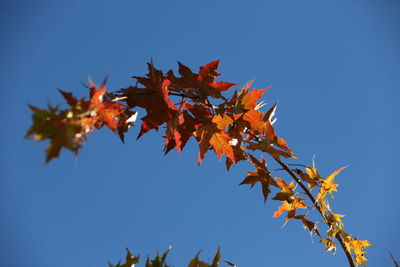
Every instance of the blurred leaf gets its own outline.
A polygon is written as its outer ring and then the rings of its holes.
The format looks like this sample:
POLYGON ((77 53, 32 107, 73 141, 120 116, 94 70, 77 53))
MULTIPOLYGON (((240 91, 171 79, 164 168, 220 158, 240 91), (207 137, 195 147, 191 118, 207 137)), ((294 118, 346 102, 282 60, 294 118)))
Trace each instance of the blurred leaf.
POLYGON ((220 251, 219 247, 216 254, 214 257, 213 261, 211 265, 204 262, 205 261, 200 261, 199 258, 200 252, 197 253, 195 257, 195 258, 192 259, 189 264, 188 267, 218 267, 220 259, 221 259, 220 251))
POLYGON ((146 261, 146 267, 170 267, 170 265, 167 265, 165 262, 166 258, 172 247, 173 246, 169 246, 168 250, 164 252, 162 256, 160 257, 159 253, 157 253, 156 257, 152 260, 148 257, 146 261))
POLYGON ((124 265, 119 262, 117 265, 113 265, 109 263, 109 267, 134 267, 136 263, 138 263, 140 259, 140 255, 134 257, 128 249, 126 248, 127 253, 124 265))

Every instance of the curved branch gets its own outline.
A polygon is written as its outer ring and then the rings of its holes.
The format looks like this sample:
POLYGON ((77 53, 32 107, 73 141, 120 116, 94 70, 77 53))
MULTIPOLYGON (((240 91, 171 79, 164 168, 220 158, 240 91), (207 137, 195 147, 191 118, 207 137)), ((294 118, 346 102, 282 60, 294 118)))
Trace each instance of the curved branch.
MULTIPOLYGON (((287 165, 284 163, 278 158, 274 157, 275 161, 288 173, 303 190, 304 192, 314 204, 314 205, 324 219, 327 224, 330 225, 329 221, 327 219, 325 214, 322 210, 321 208, 316 201, 314 197, 308 189, 302 182, 293 172, 293 171, 289 169, 287 165)), ((355 264, 352 257, 351 253, 347 250, 344 242, 340 235, 336 234, 335 237, 337 239, 346 255, 347 258, 349 263, 350 267, 355 267, 355 264)))

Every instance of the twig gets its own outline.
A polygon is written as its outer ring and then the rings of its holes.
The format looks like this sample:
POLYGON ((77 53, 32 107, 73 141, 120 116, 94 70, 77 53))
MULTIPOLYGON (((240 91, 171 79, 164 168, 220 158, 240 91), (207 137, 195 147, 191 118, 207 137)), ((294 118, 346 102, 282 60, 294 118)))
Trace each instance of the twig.
POLYGON ((307 166, 303 164, 292 164, 288 163, 285 165, 292 166, 298 166, 302 167, 307 168, 307 166))
POLYGON ((398 263, 393 256, 391 252, 389 252, 391 258, 396 267, 399 267, 399 264, 398 263))

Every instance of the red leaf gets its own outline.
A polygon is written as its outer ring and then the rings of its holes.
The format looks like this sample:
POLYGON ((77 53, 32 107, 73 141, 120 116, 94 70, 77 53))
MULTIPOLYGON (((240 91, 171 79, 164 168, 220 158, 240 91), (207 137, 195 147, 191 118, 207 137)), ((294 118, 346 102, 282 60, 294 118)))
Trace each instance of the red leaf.
POLYGON ((193 135, 194 130, 195 130, 193 118, 190 116, 187 110, 183 110, 186 106, 186 102, 183 102, 178 112, 175 113, 174 117, 167 122, 165 139, 165 143, 164 150, 166 155, 171 149, 175 148, 179 151, 181 151, 188 141, 193 135))
POLYGON ((131 87, 121 90, 122 94, 122 97, 126 97, 126 102, 130 108, 138 106, 146 109, 147 113, 148 114, 141 119, 143 121, 138 138, 151 129, 157 129, 162 124, 173 118, 178 109, 173 102, 169 99, 168 94, 169 93, 168 88, 171 83, 168 79, 163 76, 161 71, 154 68, 152 64, 148 63, 149 71, 146 77, 134 77, 146 88, 131 87))
POLYGON ((172 82, 174 91, 184 92, 184 94, 188 95, 193 98, 197 98, 199 100, 204 100, 207 96, 211 96, 217 98, 222 98, 221 92, 226 91, 231 87, 236 85, 236 84, 224 82, 216 82, 215 78, 221 75, 217 71, 219 64, 219 60, 217 60, 212 62, 201 67, 198 74, 194 73, 186 66, 179 62, 178 61, 179 69, 179 73, 182 77, 178 78, 174 76, 172 71, 168 73, 168 77, 172 82))

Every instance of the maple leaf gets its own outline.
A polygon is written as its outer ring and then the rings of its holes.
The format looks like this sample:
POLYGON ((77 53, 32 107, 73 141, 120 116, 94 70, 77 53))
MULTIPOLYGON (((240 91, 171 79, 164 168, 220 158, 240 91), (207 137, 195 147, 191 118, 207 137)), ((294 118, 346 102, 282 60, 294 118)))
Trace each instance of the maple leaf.
POLYGON ((140 259, 140 255, 136 256, 133 256, 130 251, 126 248, 127 253, 125 259, 125 263, 123 264, 119 263, 115 265, 113 265, 110 263, 109 262, 109 267, 134 267, 136 263, 138 263, 140 259))
POLYGON ((249 142, 247 147, 244 148, 246 149, 255 150, 259 150, 265 152, 269 154, 273 157, 276 158, 280 158, 278 157, 282 156, 286 158, 292 158, 295 156, 282 150, 280 150, 274 147, 270 140, 265 138, 259 143, 257 143, 249 142))
POLYGON ((298 169, 293 169, 293 171, 299 175, 300 179, 308 183, 308 187, 311 191, 314 187, 318 186, 319 182, 323 180, 323 179, 319 174, 316 168, 315 163, 313 158, 312 165, 312 167, 305 167, 305 169, 306 173, 298 169))
POLYGON ((306 167, 305 169, 308 175, 311 179, 319 180, 323 179, 322 178, 319 174, 316 168, 316 167, 314 159, 313 159, 312 163, 312 167, 306 167))
POLYGON ((296 210, 300 208, 305 209, 309 207, 302 202, 306 200, 305 199, 298 197, 294 197, 293 201, 290 204, 289 202, 285 200, 275 213, 273 215, 274 218, 281 216, 286 210, 288 213, 286 219, 285 224, 292 218, 296 215, 296 210))
POLYGON ((269 194, 271 192, 270 189, 270 185, 274 185, 274 186, 278 187, 277 183, 273 180, 267 168, 266 163, 264 158, 261 158, 261 162, 251 154, 248 154, 250 161, 256 169, 256 171, 252 172, 247 172, 248 176, 238 185, 249 184, 252 189, 257 182, 261 183, 263 195, 264 197, 264 202, 266 202, 269 194))
POLYGON ((50 141, 48 146, 45 151, 46 153, 46 162, 48 162, 54 158, 58 157, 62 148, 65 148, 77 154, 81 146, 75 138, 80 133, 82 129, 80 125, 74 121, 68 118, 70 115, 70 110, 60 110, 56 107, 49 106, 47 111, 33 106, 29 106, 33 112, 32 118, 33 124, 25 135, 25 138, 29 138, 35 140, 44 140, 49 139, 50 141))
POLYGON ((225 115, 216 115, 201 124, 196 130, 194 134, 199 143, 200 151, 199 150, 198 164, 201 163, 206 153, 210 149, 210 145, 213 148, 217 155, 218 159, 220 159, 222 155, 226 155, 228 157, 233 161, 235 160, 233 149, 230 143, 232 139, 225 130, 227 126, 231 124, 233 121, 229 116, 225 115))
POLYGON ((186 106, 187 101, 181 103, 181 105, 178 112, 175 113, 174 117, 167 121, 165 139, 164 153, 166 154, 175 147, 178 151, 181 151, 191 137, 192 137, 195 130, 195 124, 194 120, 190 115, 187 110, 183 110, 186 106))
POLYGON ((254 81, 250 81, 243 86, 239 95, 235 94, 232 97, 229 102, 233 107, 232 112, 237 114, 246 112, 247 111, 253 110, 257 109, 259 99, 262 97, 263 93, 269 88, 261 89, 254 89, 249 92, 249 90, 253 82, 254 81))
POLYGON ((166 155, 171 149, 173 149, 175 146, 178 151, 181 151, 182 147, 182 143, 181 139, 182 135, 180 131, 179 132, 178 127, 182 125, 184 121, 183 114, 178 112, 177 112, 174 117, 167 122, 165 140, 165 146, 164 150, 166 155))
POLYGON ((334 223, 341 229, 345 228, 344 227, 344 225, 341 219, 341 218, 345 216, 345 215, 330 213, 328 216, 328 220, 329 222, 334 223))
POLYGON ((215 256, 214 255, 213 261, 211 264, 211 265, 203 261, 200 261, 199 258, 200 252, 198 252, 194 258, 190 261, 188 267, 217 267, 219 266, 219 262, 221 259, 220 249, 218 247, 218 249, 215 256))
POLYGON ((257 135, 261 134, 266 136, 269 131, 270 133, 270 129, 267 129, 271 126, 270 125, 265 123, 262 118, 263 118, 263 113, 257 110, 251 110, 247 112, 245 112, 242 116, 242 120, 246 122, 247 122, 246 127, 251 131, 253 135, 257 135))
POLYGON ((77 105, 78 101, 73 95, 71 92, 67 92, 60 89, 58 89, 59 91, 70 106, 73 107, 77 105))
POLYGON ((194 99, 199 99, 197 100, 203 101, 209 96, 217 98, 223 98, 220 92, 226 91, 233 86, 237 85, 233 83, 221 82, 216 82, 215 78, 221 75, 217 71, 219 65, 220 59, 212 62, 201 67, 198 74, 194 73, 186 66, 179 62, 178 61, 179 69, 179 74, 182 76, 177 79, 171 70, 168 74, 168 78, 173 82, 172 90, 180 92, 184 92, 184 94, 194 99))
POLYGON ((318 180, 315 179, 316 176, 315 175, 313 179, 308 173, 305 173, 298 169, 293 169, 294 172, 299 175, 300 179, 308 183, 308 187, 311 191, 314 187, 318 186, 318 180))
MULTIPOLYGON (((331 237, 332 238, 336 237, 336 235, 341 233, 343 230, 341 228, 337 227, 337 224, 332 224, 331 223, 330 228, 327 232, 327 235, 331 237)), ((340 221, 340 218, 339 219, 340 221)))
POLYGON ((334 178, 344 169, 348 167, 346 166, 347 167, 343 167, 335 171, 325 179, 321 179, 322 183, 318 194, 316 198, 316 202, 320 201, 320 200, 324 201, 327 193, 329 193, 334 200, 334 197, 332 193, 333 191, 337 191, 337 186, 339 185, 334 183, 334 178))
POLYGON ((142 119, 141 117, 142 122, 141 129, 138 135, 138 138, 147 132, 152 129, 158 130, 158 127, 162 124, 173 118, 178 109, 168 96, 169 93, 168 88, 171 83, 167 78, 163 76, 162 72, 158 70, 150 63, 148 63, 148 73, 146 77, 133 76, 141 84, 145 86, 145 88, 141 88, 134 86, 119 90, 121 96, 127 104, 129 108, 137 107, 137 106, 145 109, 147 113, 142 119))
POLYGON ((336 252, 336 245, 334 241, 333 240, 333 239, 328 238, 324 238, 319 240, 321 241, 319 242, 323 242, 325 243, 324 247, 327 253, 328 252, 332 250, 334 255, 336 252))
POLYGON ((98 89, 90 79, 90 100, 83 98, 78 100, 71 93, 60 90, 59 91, 69 105, 69 109, 61 110, 57 107, 53 107, 49 106, 47 110, 42 109, 31 106, 33 113, 33 125, 28 131, 26 137, 37 140, 42 140, 49 139, 50 142, 46 150, 46 163, 52 159, 59 156, 60 151, 65 148, 77 154, 82 142, 86 141, 86 136, 92 132, 94 128, 101 128, 104 124, 114 132, 118 131, 121 135, 133 122, 132 118, 125 118, 129 113, 122 104, 110 101, 106 96, 106 78, 98 89))
POLYGON ((371 246, 372 246, 369 242, 368 240, 359 240, 355 238, 352 238, 349 243, 351 243, 349 245, 353 251, 356 260, 356 264, 359 265, 359 264, 365 266, 363 267, 367 266, 364 263, 368 261, 366 257, 365 256, 366 251, 366 247, 371 246))
POLYGON ((273 119, 277 106, 277 104, 274 105, 274 106, 270 108, 270 110, 266 112, 263 118, 264 121, 269 125, 267 135, 269 139, 270 139, 272 143, 285 151, 290 154, 292 158, 296 158, 294 155, 293 151, 289 148, 285 140, 284 139, 277 136, 274 129, 272 125, 276 120, 277 119, 273 119))
POLYGON ((260 141, 258 137, 258 143, 250 143, 245 149, 260 150, 268 153, 273 157, 278 158, 282 156, 286 158, 296 158, 293 153, 287 145, 285 140, 277 136, 273 127, 271 123, 268 119, 265 119, 264 113, 257 110, 250 110, 242 115, 241 119, 247 123, 248 130, 252 133, 251 139, 255 139, 254 136, 261 135, 265 137, 260 141), (281 149, 277 149, 277 147, 281 149))
POLYGON ((286 201, 290 204, 292 202, 294 198, 294 192, 295 186, 293 181, 289 184, 288 184, 282 179, 277 177, 273 178, 276 180, 278 184, 281 189, 281 192, 279 192, 271 199, 275 200, 286 201))
POLYGON ((310 233, 311 237, 313 232, 313 231, 319 236, 321 236, 316 223, 309 220, 307 218, 305 215, 300 215, 302 220, 304 229, 308 229, 310 233))
POLYGON ((268 121, 264 121, 263 118, 264 113, 255 109, 244 112, 237 120, 237 123, 239 123, 251 133, 252 137, 261 135, 268 138, 272 145, 274 143, 277 138, 276 134, 270 122, 268 121))
POLYGON ((367 240, 360 240, 348 234, 344 231, 341 231, 341 234, 345 242, 344 243, 347 250, 353 252, 353 257, 355 258, 356 262, 356 266, 361 265, 365 267, 365 263, 367 262, 367 258, 365 257, 366 251, 366 247, 371 246, 373 245, 367 240))
POLYGON ((148 257, 146 261, 146 267, 170 267, 170 265, 167 265, 165 262, 168 255, 168 254, 172 248, 172 246, 169 246, 168 250, 164 252, 162 256, 159 255, 159 253, 157 253, 156 257, 152 260, 148 257))
POLYGON ((91 111, 90 116, 83 118, 81 122, 87 129, 86 131, 92 131, 93 128, 101 128, 104 124, 110 129, 116 133, 119 120, 119 116, 123 111, 124 106, 120 103, 105 101, 104 97, 107 91, 106 88, 106 83, 107 79, 106 78, 98 89, 91 79, 89 80, 91 95, 90 103, 89 108, 91 111))
POLYGON ((239 139, 233 138, 230 142, 230 143, 232 146, 233 150, 234 160, 228 157, 226 157, 226 167, 229 172, 230 166, 237 163, 240 161, 245 160, 247 159, 245 155, 245 153, 241 147, 241 142, 237 140, 239 139))

